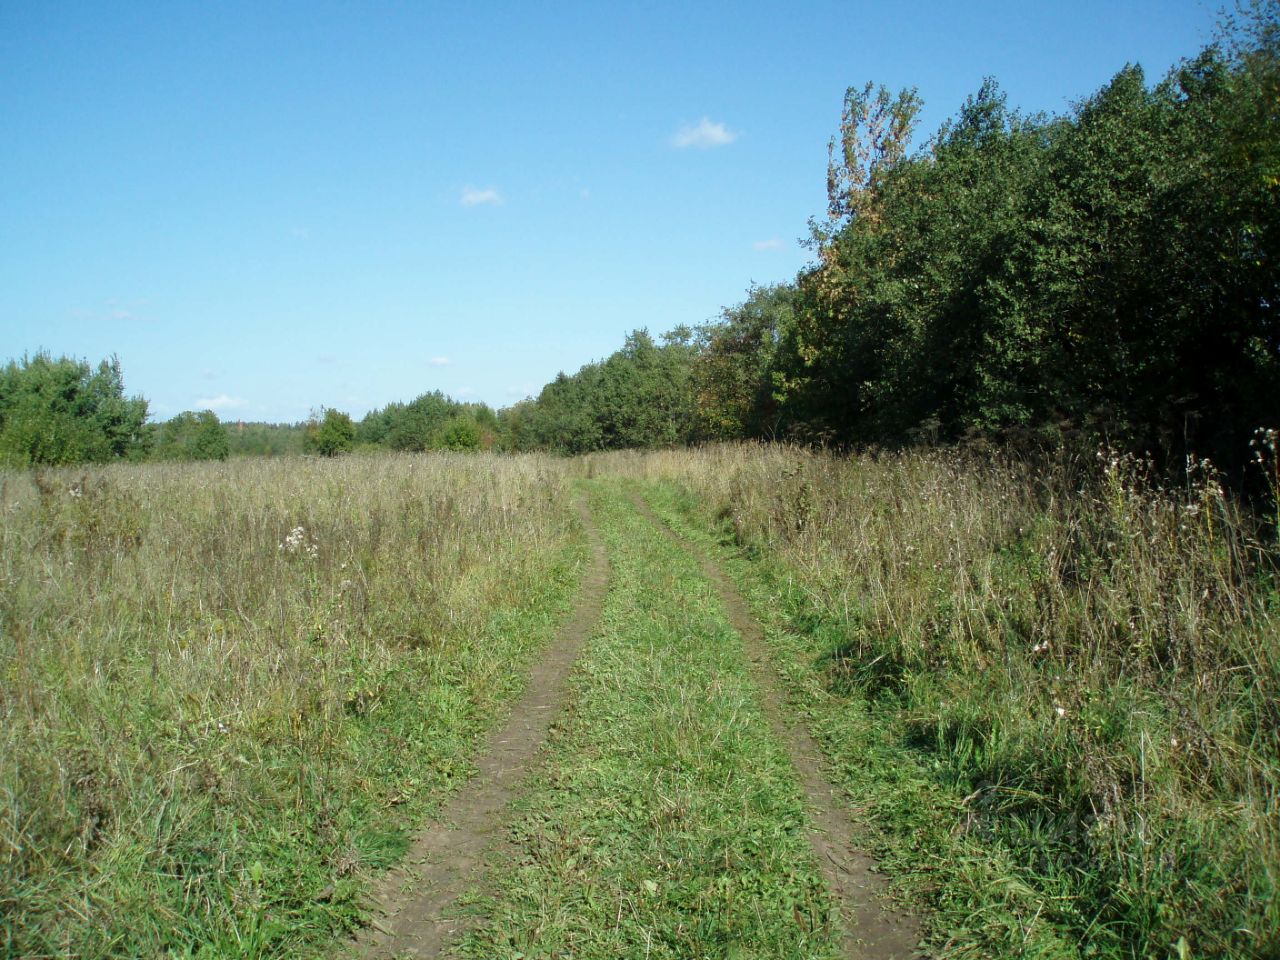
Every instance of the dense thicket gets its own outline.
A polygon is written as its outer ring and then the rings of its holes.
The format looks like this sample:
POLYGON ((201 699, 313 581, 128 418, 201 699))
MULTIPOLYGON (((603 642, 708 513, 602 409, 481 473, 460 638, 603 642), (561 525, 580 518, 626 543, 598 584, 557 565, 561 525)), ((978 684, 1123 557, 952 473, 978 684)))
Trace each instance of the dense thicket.
POLYGON ((146 453, 146 401, 138 397, 126 397, 118 359, 104 360, 94 369, 86 362, 64 357, 57 359, 41 352, 30 358, 10 362, 0 370, 0 464, 12 466, 97 462, 140 457, 146 453))
POLYGON ((596 450, 677 445, 697 439, 699 434, 691 375, 695 352, 690 329, 678 328, 665 335, 660 347, 644 329, 628 335, 624 347, 602 362, 589 364, 570 377, 562 373, 542 390, 536 399, 519 404, 504 413, 507 441, 514 449, 542 448, 573 454, 596 450))
POLYGON ((301 454, 304 449, 306 425, 240 421, 233 424, 225 424, 231 456, 280 456, 301 454))
POLYGON ((458 402, 438 391, 423 394, 409 403, 393 403, 367 414, 357 426, 355 439, 357 444, 404 451, 489 449, 496 444, 499 426, 497 415, 484 404, 458 402))
POLYGON ((345 453, 352 449, 356 435, 356 427, 349 415, 344 412, 333 409, 326 409, 321 413, 314 414, 306 426, 304 433, 304 449, 308 452, 330 457, 345 453))
MULTIPOLYGON (((1017 428, 1084 427, 1128 446, 1178 458, 1192 448, 1228 462, 1244 455, 1253 428, 1276 422, 1280 397, 1280 332, 1276 325, 1277 180, 1280 138, 1274 56, 1236 59, 1209 50, 1154 88, 1146 87, 1140 68, 1128 67, 1066 119, 1025 119, 1010 111, 993 83, 988 83, 919 157, 893 163, 866 160, 868 93, 851 93, 833 185, 834 229, 819 236, 820 264, 799 281, 793 352, 781 358, 792 418, 854 441, 901 441, 924 428, 947 437, 1017 428)), ((904 116, 901 97, 888 108, 894 120, 904 116)))
POLYGON ((225 460, 231 454, 227 431, 214 412, 206 410, 198 413, 189 411, 181 413, 155 428, 151 454, 152 459, 189 461, 200 460, 225 460))

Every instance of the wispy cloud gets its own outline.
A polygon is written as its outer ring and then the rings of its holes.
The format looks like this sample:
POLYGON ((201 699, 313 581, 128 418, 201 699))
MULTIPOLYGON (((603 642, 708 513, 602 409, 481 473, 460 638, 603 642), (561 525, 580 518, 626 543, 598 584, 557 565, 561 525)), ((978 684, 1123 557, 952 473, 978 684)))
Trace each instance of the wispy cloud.
POLYGON ((739 134, 730 130, 721 122, 713 122, 705 116, 695 125, 684 125, 671 138, 671 145, 679 150, 688 148, 705 149, 728 145, 738 138, 739 134))
POLYGON ((247 399, 220 394, 214 397, 197 399, 194 406, 198 409, 206 409, 216 411, 236 409, 246 407, 248 403, 247 399))
POLYGON ((500 205, 504 203, 504 199, 495 188, 479 188, 468 186, 463 189, 460 199, 461 205, 469 207, 480 205, 500 205))
POLYGON ((433 366, 448 366, 451 362, 450 358, 442 356, 436 356, 429 359, 429 364, 433 366))
POLYGON ((778 238, 774 237, 766 240, 757 241, 752 244, 753 248, 758 251, 765 251, 782 249, 783 245, 782 241, 778 238))

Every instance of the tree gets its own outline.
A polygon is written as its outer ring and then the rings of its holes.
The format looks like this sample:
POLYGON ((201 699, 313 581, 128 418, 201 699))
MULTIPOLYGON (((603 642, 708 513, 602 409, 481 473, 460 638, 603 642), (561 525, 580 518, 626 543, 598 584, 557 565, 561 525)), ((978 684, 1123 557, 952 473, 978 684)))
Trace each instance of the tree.
POLYGON ((142 457, 146 452, 146 430, 147 402, 140 397, 126 398, 119 359, 103 360, 95 370, 88 363, 65 357, 55 360, 44 352, 9 363, 0 372, 0 462, 13 466, 93 462, 142 457))
POLYGON ((356 436, 356 428, 350 416, 344 412, 326 408, 321 415, 313 415, 306 428, 306 450, 331 458, 352 449, 356 436))
POLYGON ((155 459, 184 461, 207 460, 224 460, 228 458, 230 447, 226 431, 213 411, 207 410, 198 413, 189 411, 181 413, 162 424, 158 430, 153 455, 155 459))
POLYGON ((436 444, 437 449, 456 451, 472 451, 481 449, 483 439, 481 427, 471 416, 462 415, 454 418, 443 426, 436 444))
POLYGON ((766 399, 777 404, 776 422, 797 433, 847 443, 894 444, 971 435, 1052 437, 1067 429, 1152 455, 1175 468, 1193 451, 1226 467, 1242 468, 1252 430, 1280 419, 1280 132, 1280 3, 1257 0, 1227 38, 1180 65, 1154 87, 1131 65, 1063 117, 1024 117, 1009 108, 995 82, 988 80, 924 148, 908 155, 907 142, 919 103, 914 94, 851 88, 830 153, 829 222, 812 226, 817 262, 799 277, 772 349, 760 337, 768 328, 743 305, 703 332, 697 377, 701 412, 720 435, 753 435, 751 419, 766 399))
POLYGON ((796 290, 792 285, 780 284, 768 287, 753 287, 743 303, 723 311, 719 320, 700 327, 697 353, 692 372, 694 393, 699 416, 706 434, 717 439, 775 437, 780 425, 775 378, 775 355, 791 328, 796 290))

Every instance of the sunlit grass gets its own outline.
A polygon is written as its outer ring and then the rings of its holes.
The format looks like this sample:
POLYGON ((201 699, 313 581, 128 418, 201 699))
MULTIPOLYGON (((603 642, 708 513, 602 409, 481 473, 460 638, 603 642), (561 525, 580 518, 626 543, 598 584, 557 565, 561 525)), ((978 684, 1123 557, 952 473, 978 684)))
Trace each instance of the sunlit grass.
POLYGON ((800 786, 764 715, 740 636, 729 624, 714 588, 703 578, 695 559, 632 509, 616 485, 597 484, 591 501, 612 557, 611 587, 599 630, 576 671, 573 705, 549 743, 544 767, 519 803, 509 829, 510 858, 491 873, 492 898, 480 904, 486 919, 460 950, 467 957, 573 957, 589 960, 725 957, 818 960, 839 954, 830 901, 811 848, 800 786))
POLYGON ((281 956, 352 922, 363 879, 403 850, 407 825, 437 802, 466 769, 478 735, 523 680, 519 664, 549 636, 574 582, 579 555, 563 463, 541 457, 433 456, 149 466, 4 475, 0 494, 0 953, 6 956, 68 955, 281 956))
POLYGON ((1155 956, 1186 948, 1193 955, 1271 955, 1280 944, 1280 612, 1274 546, 1259 539, 1267 533, 1224 494, 1209 469, 1179 489, 1160 489, 1139 464, 1104 454, 1095 461, 1036 465, 947 450, 843 459, 778 447, 724 447, 694 452, 594 457, 590 469, 665 482, 667 511, 683 511, 706 529, 717 529, 749 563, 736 569, 753 584, 783 666, 853 789, 881 820, 887 858, 916 880, 955 954, 1026 951, 1045 956, 1155 956))

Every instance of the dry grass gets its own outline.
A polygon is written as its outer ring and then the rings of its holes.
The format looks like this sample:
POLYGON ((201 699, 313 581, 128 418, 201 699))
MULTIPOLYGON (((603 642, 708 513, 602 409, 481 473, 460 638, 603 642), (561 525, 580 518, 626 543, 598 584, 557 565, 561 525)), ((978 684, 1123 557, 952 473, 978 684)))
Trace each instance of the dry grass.
POLYGON ((1274 955, 1280 948, 1280 607, 1274 549, 1205 469, 1184 489, 1158 489, 1140 464, 1103 454, 1097 461, 1033 465, 947 450, 843 459, 778 447, 719 447, 696 452, 594 457, 588 469, 677 484, 694 495, 705 517, 722 522, 740 547, 772 567, 796 603, 793 619, 816 636, 828 690, 892 717, 903 746, 922 752, 959 797, 951 827, 1005 849, 1049 917, 1077 943, 1114 956, 1162 956, 1180 941, 1197 955, 1274 955))
POLYGON ((393 856, 403 837, 396 824, 436 800, 465 765, 468 744, 519 680, 511 666, 544 639, 574 576, 565 464, 542 457, 433 456, 236 462, 224 465, 145 466, 2 476, 0 495, 0 955, 280 955, 352 918, 361 875, 393 856))

